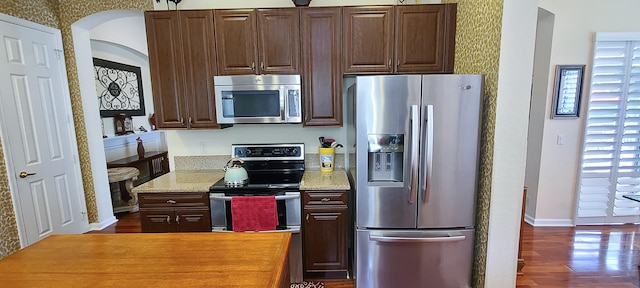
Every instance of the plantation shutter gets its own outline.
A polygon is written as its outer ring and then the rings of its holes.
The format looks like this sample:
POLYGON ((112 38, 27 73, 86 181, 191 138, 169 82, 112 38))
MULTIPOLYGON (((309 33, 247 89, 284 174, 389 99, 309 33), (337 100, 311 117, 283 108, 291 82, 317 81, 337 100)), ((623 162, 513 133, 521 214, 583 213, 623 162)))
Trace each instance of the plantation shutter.
POLYGON ((639 33, 597 33, 595 42, 590 91, 585 123, 577 208, 576 225, 593 224, 635 223, 640 221, 640 203, 621 197, 627 194, 640 193, 640 40, 639 33))

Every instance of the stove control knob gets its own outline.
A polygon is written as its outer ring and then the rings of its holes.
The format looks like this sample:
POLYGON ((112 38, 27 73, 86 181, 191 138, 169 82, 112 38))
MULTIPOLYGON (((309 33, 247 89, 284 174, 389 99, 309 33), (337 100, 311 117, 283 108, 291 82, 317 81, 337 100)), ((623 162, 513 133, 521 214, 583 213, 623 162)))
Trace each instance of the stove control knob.
POLYGON ((250 149, 246 149, 246 155, 248 156, 252 154, 252 151, 250 149))
POLYGON ((299 151, 295 148, 292 148, 290 151, 289 156, 297 156, 298 152, 299 151))

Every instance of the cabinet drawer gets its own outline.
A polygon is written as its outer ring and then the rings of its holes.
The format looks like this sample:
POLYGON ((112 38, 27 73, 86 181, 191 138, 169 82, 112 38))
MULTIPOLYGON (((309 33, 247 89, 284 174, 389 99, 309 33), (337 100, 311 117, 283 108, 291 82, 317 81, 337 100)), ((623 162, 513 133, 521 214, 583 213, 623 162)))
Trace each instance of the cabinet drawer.
POLYGON ((312 192, 304 192, 303 197, 303 202, 305 206, 310 205, 340 205, 347 206, 347 193, 344 191, 314 191, 312 192))
POLYGON ((182 207, 209 207, 209 200, 208 193, 139 193, 139 204, 141 209, 150 208, 182 207))

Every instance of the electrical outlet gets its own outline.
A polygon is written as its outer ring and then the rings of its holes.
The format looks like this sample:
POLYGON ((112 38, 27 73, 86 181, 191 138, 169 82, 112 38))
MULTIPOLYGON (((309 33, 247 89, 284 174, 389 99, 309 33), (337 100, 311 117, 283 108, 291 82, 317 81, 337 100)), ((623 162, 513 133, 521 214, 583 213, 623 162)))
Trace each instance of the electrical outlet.
POLYGON ((202 154, 206 154, 207 149, 207 145, 206 142, 200 142, 200 153, 202 154))

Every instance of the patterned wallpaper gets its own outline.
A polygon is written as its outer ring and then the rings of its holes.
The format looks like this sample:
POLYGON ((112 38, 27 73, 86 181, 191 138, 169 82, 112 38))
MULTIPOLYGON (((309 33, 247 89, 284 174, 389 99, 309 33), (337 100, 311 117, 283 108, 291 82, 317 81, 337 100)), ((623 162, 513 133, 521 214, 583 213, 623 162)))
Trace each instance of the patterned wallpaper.
MULTIPOLYGON (((52 27, 60 29, 65 53, 65 62, 67 69, 73 114, 75 125, 84 190, 87 206, 87 210, 90 223, 97 222, 97 208, 90 162, 90 157, 86 139, 81 97, 79 89, 71 28, 71 24, 85 17, 101 11, 114 10, 137 10, 141 11, 153 9, 153 2, 149 0, 112 0, 108 1, 88 0, 34 0, 30 1, 11 1, 0 6, 0 12, 9 15, 52 27)), ((10 191, 9 192, 7 173, 4 156, 0 149, 0 225, 0 258, 17 251, 20 247, 10 191)))
MULTIPOLYGON (((481 153, 481 174, 479 188, 476 245, 476 255, 474 273, 474 287, 484 287, 489 209, 495 116, 497 91, 499 51, 503 0, 478 1, 474 0, 443 0, 443 3, 458 3, 456 46, 456 62, 455 73, 477 73, 486 74, 481 153)), ((33 1, 11 1, 7 4, 0 6, 0 12, 52 27, 61 28, 64 45, 75 125, 79 147, 85 194, 90 222, 97 221, 97 212, 88 149, 86 145, 81 96, 79 90, 71 33, 71 24, 84 17, 102 11, 118 9, 137 10, 153 10, 152 0, 118 0, 108 1, 86 0, 35 0, 33 1)), ((20 249, 6 171, 4 156, 0 149, 0 225, 0 258, 20 249)))
POLYGON ((16 251, 20 248, 17 225, 13 207, 11 192, 9 186, 3 150, 1 140, 0 142, 0 259, 16 251))
POLYGON ((485 1, 469 0, 443 0, 443 3, 458 3, 456 38, 455 65, 454 71, 458 74, 485 74, 485 92, 483 104, 483 116, 480 161, 480 174, 477 200, 475 256, 473 275, 473 287, 484 287, 486 267, 486 260, 489 225, 489 214, 491 190, 491 181, 496 113, 496 105, 502 17, 503 9, 503 0, 489 0, 485 1))

